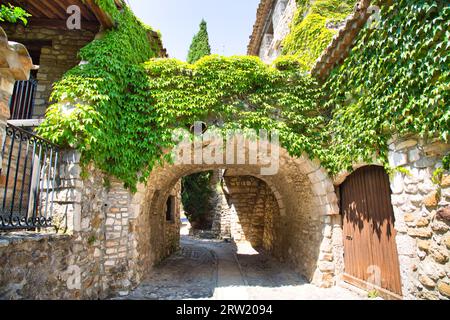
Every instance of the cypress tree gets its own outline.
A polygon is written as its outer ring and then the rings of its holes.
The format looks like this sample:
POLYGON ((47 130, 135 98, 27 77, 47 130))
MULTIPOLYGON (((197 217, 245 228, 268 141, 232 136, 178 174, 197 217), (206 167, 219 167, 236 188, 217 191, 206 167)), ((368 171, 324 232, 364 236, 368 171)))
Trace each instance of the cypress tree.
POLYGON ((188 55, 187 62, 190 63, 194 63, 203 57, 211 54, 211 48, 209 42, 209 38, 207 28, 207 24, 205 20, 202 20, 199 31, 194 37, 191 44, 188 55))

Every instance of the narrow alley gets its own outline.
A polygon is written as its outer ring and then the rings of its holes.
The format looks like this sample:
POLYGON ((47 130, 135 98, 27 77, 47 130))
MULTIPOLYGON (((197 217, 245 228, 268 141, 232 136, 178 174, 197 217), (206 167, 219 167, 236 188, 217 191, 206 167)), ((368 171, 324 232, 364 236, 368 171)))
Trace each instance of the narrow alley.
POLYGON ((154 269, 151 275, 135 290, 128 295, 115 298, 119 300, 258 300, 359 300, 365 298, 338 286, 331 289, 322 289, 310 284, 300 276, 288 265, 279 262, 266 254, 257 252, 249 245, 238 245, 216 240, 206 240, 183 236, 181 243, 181 250, 167 259, 154 269))

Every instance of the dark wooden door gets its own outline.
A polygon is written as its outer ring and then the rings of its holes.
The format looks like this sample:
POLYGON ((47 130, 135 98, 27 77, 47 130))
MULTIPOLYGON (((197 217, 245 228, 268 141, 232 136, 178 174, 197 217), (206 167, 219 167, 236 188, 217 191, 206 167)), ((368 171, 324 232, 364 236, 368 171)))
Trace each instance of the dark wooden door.
POLYGON ((368 166, 358 170, 349 177, 341 187, 341 204, 343 219, 345 266, 344 280, 358 286, 366 288, 368 284, 372 284, 399 298, 402 294, 400 273, 396 242, 396 232, 394 226, 395 219, 392 205, 389 178, 384 169, 376 166, 368 166))

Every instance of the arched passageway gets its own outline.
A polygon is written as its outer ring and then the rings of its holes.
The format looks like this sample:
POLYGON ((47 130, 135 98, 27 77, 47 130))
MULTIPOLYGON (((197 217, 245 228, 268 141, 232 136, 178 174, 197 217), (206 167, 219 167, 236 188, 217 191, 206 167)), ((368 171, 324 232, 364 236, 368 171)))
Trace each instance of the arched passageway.
MULTIPOLYGON (((342 240, 340 216, 334 187, 323 168, 317 163, 304 156, 300 158, 291 158, 283 148, 279 158, 279 169, 274 175, 261 175, 262 168, 268 165, 259 161, 255 164, 250 164, 247 156, 245 163, 229 165, 205 164, 167 164, 152 171, 147 185, 140 185, 134 199, 137 215, 132 225, 131 241, 132 245, 132 270, 138 283, 151 269, 153 265, 162 261, 178 248, 180 223, 178 218, 172 220, 168 219, 168 204, 171 198, 179 201, 180 178, 194 173, 212 170, 226 170, 224 180, 230 196, 230 203, 238 213, 237 217, 240 221, 241 230, 233 230, 236 240, 248 240, 255 246, 263 248, 277 258, 293 265, 298 273, 318 286, 329 287, 335 284, 335 275, 339 273, 342 262, 342 240), (259 216, 254 214, 258 207, 260 211, 259 216), (264 192, 264 199, 260 198, 264 192)), ((251 146, 246 145, 245 155, 249 153, 251 146)), ((179 205, 176 211, 174 217, 179 216, 179 205)))

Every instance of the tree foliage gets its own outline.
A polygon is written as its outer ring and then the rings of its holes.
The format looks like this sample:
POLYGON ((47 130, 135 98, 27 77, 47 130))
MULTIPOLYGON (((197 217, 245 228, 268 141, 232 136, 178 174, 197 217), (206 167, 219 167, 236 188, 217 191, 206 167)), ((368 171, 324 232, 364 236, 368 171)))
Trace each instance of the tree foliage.
POLYGON ((27 18, 31 17, 31 15, 27 11, 20 7, 14 6, 8 3, 8 5, 1 4, 0 9, 0 22, 5 22, 16 23, 20 20, 25 26, 28 22, 27 18))
POLYGON ((207 56, 211 54, 211 48, 209 42, 209 37, 207 29, 207 24, 205 20, 202 20, 199 32, 195 35, 193 39, 188 53, 187 62, 192 64, 196 62, 202 58, 202 57, 207 56))
POLYGON ((210 202, 213 191, 211 188, 210 183, 212 172, 202 172, 187 176, 182 179, 182 202, 186 215, 191 223, 194 223, 197 228, 206 229, 212 227, 207 225, 208 222, 206 218, 211 210, 211 204, 210 202))
MULTIPOLYGON (((293 156, 299 156, 306 152, 312 159, 319 159, 332 174, 351 167, 353 163, 363 161, 371 162, 374 156, 387 164, 387 143, 394 134, 418 134, 424 137, 438 136, 445 141, 449 140, 450 114, 449 102, 450 8, 447 1, 424 0, 419 2, 411 0, 400 0, 389 6, 382 7, 379 29, 366 28, 360 34, 348 59, 332 73, 327 83, 322 87, 308 74, 301 70, 306 61, 300 56, 283 56, 271 66, 264 65, 257 57, 229 57, 207 56, 192 64, 170 59, 152 59, 156 54, 155 44, 149 43, 147 35, 148 28, 138 21, 129 9, 108 11, 118 22, 118 27, 81 50, 80 57, 89 63, 74 68, 56 85, 52 97, 58 103, 51 107, 39 131, 44 137, 62 145, 74 147, 82 151, 84 161, 92 161, 105 172, 121 179, 133 189, 138 181, 145 181, 156 164, 169 158, 166 153, 177 143, 171 139, 174 128, 188 128, 196 121, 205 121, 212 127, 221 123, 221 129, 257 129, 278 130, 283 147, 293 156)), ((113 0, 102 0, 103 5, 114 5, 113 0)), ((447 156, 443 163, 450 163, 447 156)))

